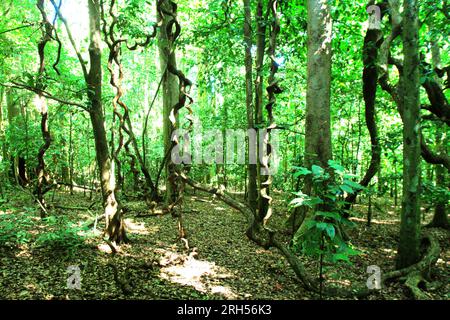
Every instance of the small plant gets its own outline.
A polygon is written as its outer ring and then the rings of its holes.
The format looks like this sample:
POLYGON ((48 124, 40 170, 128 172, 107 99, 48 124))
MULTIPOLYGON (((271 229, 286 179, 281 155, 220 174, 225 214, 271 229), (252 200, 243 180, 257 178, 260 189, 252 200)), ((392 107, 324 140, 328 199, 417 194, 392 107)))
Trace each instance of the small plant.
POLYGON ((294 236, 292 244, 294 251, 320 259, 320 280, 322 280, 323 262, 334 263, 342 261, 350 264, 350 256, 360 254, 344 238, 342 231, 342 226, 351 226, 354 224, 346 218, 344 214, 349 211, 345 209, 346 203, 344 199, 345 193, 350 194, 363 189, 363 187, 351 179, 355 176, 346 173, 343 167, 334 161, 327 162, 329 166, 326 170, 316 165, 312 165, 311 170, 303 167, 296 167, 295 177, 301 177, 310 178, 312 182, 312 195, 307 195, 300 191, 295 193, 296 197, 290 202, 291 206, 296 207, 302 206, 314 212, 312 219, 305 222, 305 226, 300 228, 294 236))

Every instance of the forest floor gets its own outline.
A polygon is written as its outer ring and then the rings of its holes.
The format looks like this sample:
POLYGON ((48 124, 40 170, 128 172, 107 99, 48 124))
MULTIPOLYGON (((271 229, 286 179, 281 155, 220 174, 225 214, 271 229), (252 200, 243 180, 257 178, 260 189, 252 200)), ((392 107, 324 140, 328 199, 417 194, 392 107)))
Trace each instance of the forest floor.
MULTIPOLYGON (((61 207, 77 207, 81 209, 51 209, 50 218, 43 221, 39 217, 39 210, 30 195, 20 191, 15 191, 0 197, 0 299, 254 299, 319 299, 317 295, 303 289, 284 258, 275 249, 265 250, 252 243, 245 235, 245 220, 243 216, 211 196, 199 193, 185 197, 184 208, 184 222, 190 247, 197 255, 190 254, 178 239, 177 220, 170 215, 152 215, 143 201, 125 201, 128 232, 131 243, 120 246, 117 254, 112 254, 109 246, 102 239, 101 231, 104 223, 99 222, 95 230, 91 226, 88 232, 77 232, 76 227, 95 217, 94 212, 100 212, 99 201, 91 210, 86 209, 94 202, 81 192, 71 196, 65 192, 57 192, 52 202, 50 193, 48 202, 61 207), (79 266, 81 273, 81 289, 67 289, 68 266, 79 266)), ((399 230, 399 208, 395 209, 387 199, 377 199, 377 206, 374 210, 372 225, 368 229, 365 214, 367 206, 357 205, 354 220, 356 227, 349 231, 353 246, 363 253, 351 259, 353 263, 330 267, 326 273, 327 285, 333 282, 345 286, 356 283, 364 284, 368 276, 365 269, 370 265, 378 265, 384 273, 393 269, 399 230)), ((433 280, 441 282, 442 286, 429 294, 430 299, 450 299, 448 279, 450 279, 450 245, 448 230, 430 229, 432 233, 438 238, 441 246, 441 254, 433 273, 433 280)), ((410 299, 408 292, 402 284, 395 282, 370 295, 368 299, 410 299)), ((280 195, 276 195, 274 203, 273 223, 282 226, 287 216, 287 201, 280 195)), ((318 272, 318 262, 312 259, 301 257, 307 268, 315 276, 318 272)), ((433 216, 431 211, 424 216, 426 222, 433 216)))

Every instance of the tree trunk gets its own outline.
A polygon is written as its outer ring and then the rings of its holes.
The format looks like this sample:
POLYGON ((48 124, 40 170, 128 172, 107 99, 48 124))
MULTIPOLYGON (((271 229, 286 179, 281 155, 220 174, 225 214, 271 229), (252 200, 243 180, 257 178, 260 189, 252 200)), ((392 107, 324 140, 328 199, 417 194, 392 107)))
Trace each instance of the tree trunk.
MULTIPOLYGON (((308 18, 308 49, 307 82, 306 122, 305 133, 305 155, 304 166, 310 169, 312 165, 318 165, 324 168, 328 168, 328 161, 332 156, 330 117, 330 97, 331 75, 331 59, 332 23, 330 11, 330 6, 327 0, 307 0, 308 18)), ((293 216, 291 219, 292 233, 295 233, 303 222, 311 217, 312 212, 304 210, 300 206, 293 211, 293 216)), ((306 179, 303 192, 310 195, 312 191, 312 179, 306 179)))
MULTIPOLYGON (((263 76, 264 58, 266 47, 266 33, 268 21, 268 10, 266 15, 264 15, 264 0, 258 0, 257 7, 257 30, 256 53, 256 68, 255 91, 255 106, 254 110, 255 126, 258 129, 256 139, 257 143, 256 148, 257 152, 256 159, 256 168, 258 184, 258 191, 260 191, 265 178, 261 174, 261 156, 263 152, 261 149, 260 135, 258 131, 262 129, 263 125, 263 76)), ((258 192, 257 201, 257 208, 258 216, 260 217, 264 215, 265 208, 265 202, 260 193, 258 192)))
POLYGON ((403 192, 401 216, 400 237, 397 260, 396 265, 398 269, 407 267, 417 262, 420 257, 419 244, 420 246, 420 212, 419 207, 420 185, 420 153, 421 149, 420 138, 420 134, 419 65, 418 36, 418 4, 416 0, 405 0, 404 5, 403 38, 404 66, 404 72, 401 78, 401 90, 403 117, 404 126, 403 129, 403 161, 404 165, 403 174, 403 192))
POLYGON ((110 240, 119 243, 127 240, 123 218, 121 209, 115 196, 115 190, 114 173, 112 169, 112 163, 108 146, 104 122, 102 103, 102 82, 100 21, 100 11, 99 0, 89 0, 90 34, 90 44, 89 48, 90 64, 90 69, 87 76, 88 96, 91 105, 90 112, 90 117, 94 134, 97 161, 100 177, 102 196, 106 219, 106 230, 110 240))
MULTIPOLYGON (((158 44, 160 64, 160 68, 163 75, 162 87, 163 91, 163 130, 164 154, 167 155, 172 147, 172 139, 173 127, 169 117, 173 107, 177 104, 179 97, 179 85, 177 76, 168 71, 167 67, 170 63, 176 70, 176 56, 173 48, 174 46, 172 39, 169 39, 166 28, 173 18, 171 15, 165 14, 161 17, 161 13, 157 9, 158 15, 157 19, 162 22, 158 34, 158 44)), ((174 177, 175 168, 175 164, 173 163, 169 154, 165 164, 165 173, 166 177, 165 182, 166 189, 165 200, 166 204, 174 203, 177 199, 176 184, 174 177)), ((166 0, 160 4, 165 11, 174 12, 170 1, 166 0)))
MULTIPOLYGON (((254 116, 253 91, 253 64, 251 51, 253 46, 252 35, 251 0, 244 0, 244 10, 245 14, 244 25, 245 59, 245 71, 246 99, 247 121, 248 130, 255 129, 254 116)), ((257 164, 250 159, 257 160, 256 148, 255 144, 251 145, 251 139, 248 142, 248 156, 249 162, 247 170, 248 183, 246 189, 248 194, 247 201, 251 209, 255 212, 257 211, 257 200, 258 196, 257 183, 257 164)))

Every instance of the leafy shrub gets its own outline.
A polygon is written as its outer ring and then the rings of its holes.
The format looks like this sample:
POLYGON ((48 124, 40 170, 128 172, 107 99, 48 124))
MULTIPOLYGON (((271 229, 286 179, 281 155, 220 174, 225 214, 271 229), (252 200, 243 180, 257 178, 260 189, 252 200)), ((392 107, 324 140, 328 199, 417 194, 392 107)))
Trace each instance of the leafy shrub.
POLYGON ((293 249, 297 252, 316 257, 322 257, 327 261, 334 263, 340 261, 350 262, 349 257, 358 254, 358 251, 352 248, 350 244, 345 241, 341 233, 342 226, 351 226, 354 224, 343 215, 348 211, 345 208, 346 203, 343 198, 345 193, 350 194, 363 189, 363 187, 352 180, 354 176, 345 172, 344 168, 334 161, 330 160, 328 169, 326 170, 316 165, 312 165, 311 170, 303 167, 295 167, 295 171, 294 175, 296 178, 301 176, 311 178, 313 191, 311 195, 307 195, 300 191, 295 193, 296 197, 290 202, 291 206, 296 207, 304 206, 314 211, 314 215, 312 220, 306 222, 305 228, 301 228, 295 235, 292 243, 293 249))

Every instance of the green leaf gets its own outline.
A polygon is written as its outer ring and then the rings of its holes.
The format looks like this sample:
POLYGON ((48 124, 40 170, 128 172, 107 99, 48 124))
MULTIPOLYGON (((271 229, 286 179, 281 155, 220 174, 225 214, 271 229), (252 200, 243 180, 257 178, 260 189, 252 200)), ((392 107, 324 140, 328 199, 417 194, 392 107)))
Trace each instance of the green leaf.
POLYGON ((343 184, 345 185, 341 185, 340 188, 343 191, 348 193, 352 193, 355 191, 352 188, 347 185, 343 184))
POLYGON ((294 168, 298 170, 294 173, 294 178, 298 178, 300 176, 304 176, 308 175, 312 173, 313 172, 307 169, 308 168, 300 167, 296 167, 294 168))
POLYGON ((330 167, 334 169, 337 173, 342 174, 345 172, 345 168, 337 163, 337 162, 333 160, 329 160, 328 163, 330 167))
POLYGON ((344 182, 344 184, 356 190, 360 190, 364 188, 363 186, 358 183, 355 182, 350 180, 345 179, 344 182))
POLYGON ((350 262, 349 258, 350 257, 345 254, 340 253, 334 254, 333 253, 332 260, 335 262, 339 261, 343 261, 350 262))
POLYGON ((324 169, 319 166, 315 165, 312 165, 312 172, 315 177, 321 177, 323 175, 324 171, 324 169))
POLYGON ((331 240, 333 240, 335 236, 335 228, 332 224, 328 224, 326 229, 327 233, 331 240))
POLYGON ((328 212, 318 211, 317 210, 316 215, 324 217, 333 219, 337 221, 341 221, 342 219, 342 217, 338 214, 340 213, 332 212, 328 212))

